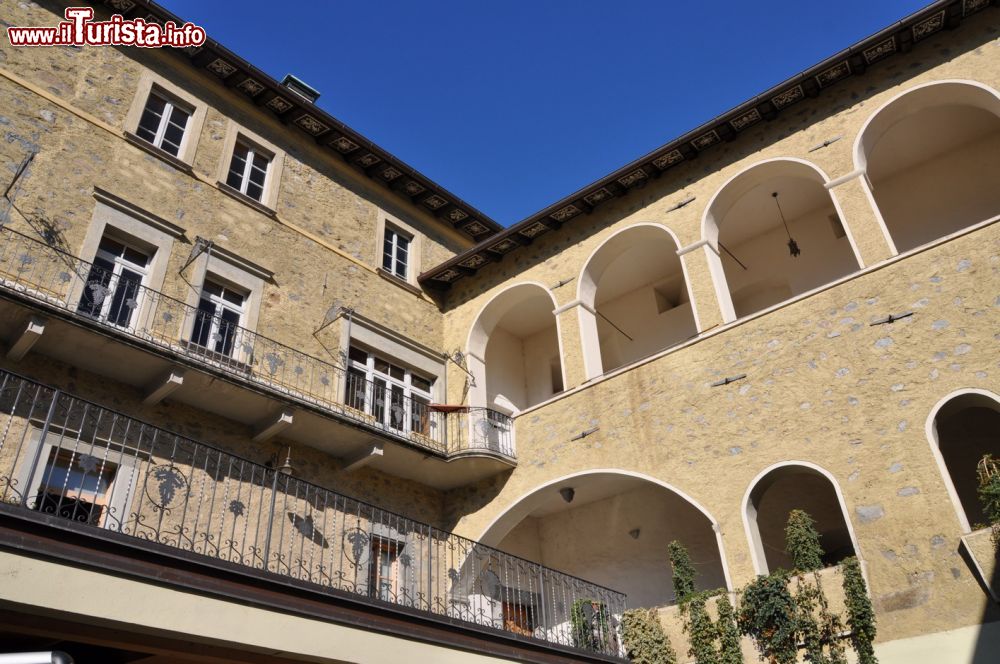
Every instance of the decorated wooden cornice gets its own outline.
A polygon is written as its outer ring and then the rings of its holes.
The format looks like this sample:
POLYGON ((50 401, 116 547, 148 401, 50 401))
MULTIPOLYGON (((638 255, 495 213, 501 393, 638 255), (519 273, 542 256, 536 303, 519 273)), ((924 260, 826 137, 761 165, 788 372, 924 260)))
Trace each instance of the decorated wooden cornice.
MULTIPOLYGON (((501 230, 503 226, 314 105, 308 97, 272 78, 209 37, 203 46, 177 50, 195 67, 208 72, 223 85, 237 92, 285 124, 290 130, 303 133, 331 153, 376 182, 384 186, 409 203, 429 213, 440 221, 479 241, 501 230)), ((110 11, 126 18, 141 18, 161 25, 170 20, 181 26, 185 21, 152 1, 143 0, 93 0, 91 4, 104 6, 110 11)))
POLYGON ((756 124, 772 120, 804 99, 818 97, 826 90, 849 78, 863 74, 867 68, 909 51, 918 43, 943 30, 957 27, 964 18, 1000 1, 996 0, 940 0, 706 123, 512 226, 479 242, 476 246, 421 274, 419 280, 425 287, 441 290, 525 245, 531 244, 538 236, 556 231, 562 226, 608 202, 625 196, 678 165, 685 163, 727 141, 731 141, 756 124))

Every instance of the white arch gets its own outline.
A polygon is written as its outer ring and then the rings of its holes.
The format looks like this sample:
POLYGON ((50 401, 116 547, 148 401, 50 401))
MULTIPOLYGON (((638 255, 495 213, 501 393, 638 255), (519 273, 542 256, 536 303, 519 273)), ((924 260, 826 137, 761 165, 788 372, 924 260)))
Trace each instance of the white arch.
MULTIPOLYGON (((592 250, 583 265, 577 280, 576 302, 579 306, 578 320, 586 380, 590 380, 603 374, 604 370, 597 330, 596 309, 595 303, 598 284, 601 276, 608 266, 604 265, 596 276, 593 271, 595 258, 607 247, 622 235, 644 228, 649 228, 665 232, 671 239, 677 251, 682 246, 676 233, 664 224, 653 222, 639 222, 617 230, 606 238, 592 250)), ((687 291, 696 331, 702 332, 695 296, 691 286, 688 269, 683 256, 678 256, 685 287, 687 291)))
POLYGON ((969 79, 942 79, 913 86, 899 93, 881 105, 869 115, 856 136, 853 148, 854 165, 858 169, 867 170, 867 154, 890 127, 904 117, 918 111, 942 105, 967 105, 982 109, 1000 116, 1000 92, 985 84, 969 79), (896 105, 897 112, 892 116, 883 116, 884 111, 896 105), (897 102, 907 97, 912 104, 907 106, 897 106, 897 102), (915 108, 911 105, 918 101, 931 101, 915 108), (877 125, 876 120, 885 123, 881 127, 877 125), (983 98, 983 92, 993 98, 983 98))
POLYGON ((898 256, 898 249, 875 199, 872 185, 867 173, 867 156, 880 138, 899 120, 918 111, 937 106, 961 104, 983 109, 1000 117, 1000 92, 985 84, 969 79, 942 79, 913 86, 899 93, 881 105, 868 116, 855 138, 852 152, 855 171, 863 174, 861 185, 892 254, 898 256), (895 109, 894 113, 886 113, 890 109, 895 109), (931 102, 915 106, 919 102, 931 102))
MULTIPOLYGON (((613 468, 595 468, 568 474, 548 481, 519 496, 508 508, 493 518, 475 541, 494 546, 503 538, 501 536, 491 543, 486 540, 489 533, 500 521, 530 497, 545 489, 565 481, 589 475, 608 474, 625 476, 643 480, 664 488, 678 496, 694 507, 708 519, 715 534, 727 590, 732 591, 733 587, 719 523, 706 508, 688 494, 671 484, 649 475, 637 472, 613 468)), ((503 535, 510 533, 511 526, 503 535)))
POLYGON ((819 465, 807 461, 789 460, 773 464, 760 472, 750 483, 743 497, 742 514, 745 532, 750 546, 751 557, 756 574, 768 574, 768 568, 756 517, 756 510, 752 502, 752 495, 759 482, 772 472, 784 467, 804 467, 819 473, 827 479, 833 487, 848 531, 855 554, 864 569, 864 563, 859 545, 845 500, 839 484, 833 475, 819 465))
MULTIPOLYGON (((771 171, 770 176, 801 172, 802 167, 812 170, 818 177, 818 181, 827 189, 836 212, 841 220, 847 238, 859 268, 864 268, 865 264, 848 221, 834 189, 825 187, 831 180, 823 169, 810 161, 795 157, 776 157, 755 162, 743 168, 726 180, 713 194, 703 212, 701 224, 701 239, 706 243, 704 247, 723 322, 727 323, 736 320, 736 314, 719 252, 718 240, 719 236, 719 224, 717 220, 722 218, 732 205, 736 203, 745 191, 735 195, 733 199, 717 217, 715 208, 721 197, 738 180, 753 170, 775 164, 787 166, 775 172, 771 171)), ((750 181, 747 190, 759 183, 750 181)))
POLYGON ((567 385, 567 370, 565 364, 565 354, 559 316, 554 314, 557 308, 555 296, 548 287, 538 281, 522 281, 510 285, 495 293, 479 310, 469 331, 466 342, 467 369, 473 375, 474 385, 470 394, 470 404, 474 406, 487 406, 485 362, 485 352, 489 337, 496 325, 509 308, 499 311, 492 322, 484 320, 484 316, 496 303, 506 299, 512 300, 510 307, 516 303, 511 295, 512 291, 518 290, 539 289, 547 295, 552 303, 559 354, 560 369, 563 385, 567 385))
POLYGON ((925 424, 925 432, 933 455, 951 501, 955 509, 963 534, 967 534, 972 532, 970 523, 963 507, 940 449, 940 442, 938 437, 936 421, 940 410, 947 404, 953 400, 964 395, 975 395, 984 397, 993 401, 1000 407, 1000 395, 984 389, 974 388, 962 388, 949 393, 937 402, 930 412, 925 424))
MULTIPOLYGON (((670 237, 678 249, 682 246, 676 233, 664 224, 653 222, 639 222, 617 230, 606 238, 595 248, 591 251, 583 265, 579 276, 576 296, 579 301, 593 305, 593 301, 596 295, 597 281, 588 272, 594 260, 595 256, 619 236, 639 228, 648 227, 666 232, 670 237)), ((687 281, 686 268, 683 273, 687 281)), ((690 287, 687 286, 690 294, 690 287)), ((681 263, 683 268, 683 260, 681 263)))

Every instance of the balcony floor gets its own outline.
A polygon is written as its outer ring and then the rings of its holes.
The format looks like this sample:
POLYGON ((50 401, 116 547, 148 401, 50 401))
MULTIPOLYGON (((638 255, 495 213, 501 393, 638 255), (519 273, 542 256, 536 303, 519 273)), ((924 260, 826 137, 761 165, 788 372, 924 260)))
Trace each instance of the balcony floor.
POLYGON ((143 391, 173 368, 186 369, 183 384, 169 395, 168 400, 179 402, 251 427, 276 416, 285 408, 294 407, 293 423, 280 432, 282 440, 315 448, 341 460, 352 460, 376 443, 383 443, 383 454, 374 456, 368 466, 394 476, 416 481, 441 490, 467 485, 510 469, 514 464, 493 454, 471 451, 449 457, 439 452, 421 449, 406 440, 345 416, 340 418, 291 394, 285 400, 248 380, 242 381, 223 370, 215 370, 182 354, 117 332, 113 328, 81 318, 70 312, 49 308, 29 300, 23 301, 6 293, 0 293, 0 336, 8 347, 13 344, 31 315, 38 314, 47 318, 44 331, 30 351, 143 391))

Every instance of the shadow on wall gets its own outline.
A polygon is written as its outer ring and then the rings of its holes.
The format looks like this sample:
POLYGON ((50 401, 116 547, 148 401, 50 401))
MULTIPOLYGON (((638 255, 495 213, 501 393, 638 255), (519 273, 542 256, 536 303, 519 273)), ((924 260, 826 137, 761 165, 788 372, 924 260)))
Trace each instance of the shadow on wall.
MULTIPOLYGON (((982 626, 979 630, 970 664, 995 664, 1000 656, 1000 607, 995 601, 987 600, 980 622, 982 626)), ((1000 548, 995 549, 996 561, 990 581, 991 588, 1000 588, 1000 548)), ((983 582, 975 571, 975 567, 966 549, 962 545, 961 550, 962 557, 982 586, 983 582)), ((983 592, 989 594, 987 588, 983 586, 983 592)))

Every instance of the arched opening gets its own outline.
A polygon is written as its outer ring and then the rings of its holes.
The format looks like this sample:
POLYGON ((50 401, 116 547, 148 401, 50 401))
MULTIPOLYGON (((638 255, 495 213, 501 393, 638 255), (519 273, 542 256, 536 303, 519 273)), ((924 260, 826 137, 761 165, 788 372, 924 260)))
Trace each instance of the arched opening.
POLYGON ((977 494, 978 481, 977 468, 979 461, 987 454, 1000 457, 1000 398, 984 391, 970 391, 949 398, 936 411, 931 422, 932 442, 936 444, 943 473, 949 482, 953 500, 966 532, 988 522, 977 494))
POLYGON ((915 88, 894 99, 876 112, 865 125, 856 144, 855 158, 858 166, 866 169, 868 183, 886 229, 898 252, 906 251, 1000 214, 1000 158, 1000 98, 994 90, 970 82, 944 81, 915 88))
POLYGON ((774 467, 761 475, 751 486, 746 498, 745 517, 755 565, 759 574, 778 569, 792 569, 793 565, 785 545, 785 529, 790 511, 797 509, 807 512, 814 520, 825 553, 823 560, 825 566, 831 566, 856 553, 856 544, 841 497, 831 477, 819 468, 811 465, 797 463, 774 467))
MULTIPOLYGON (((594 376, 643 358, 695 335, 697 328, 689 291, 675 239, 664 227, 649 223, 628 228, 611 237, 594 253, 583 270, 578 289, 579 299, 584 306, 592 309, 595 314, 584 319, 583 344, 599 347, 600 369, 594 368, 594 376)), ((594 357, 593 348, 585 349, 594 357)))
POLYGON ((513 414, 547 399, 564 389, 563 374, 556 318, 554 314, 555 303, 550 293, 542 285, 528 283, 516 285, 502 292, 486 305, 477 318, 469 337, 470 369, 476 379, 470 397, 470 405, 487 407, 508 414, 513 414))
POLYGON ((674 602, 671 572, 666 554, 669 541, 678 540, 687 548, 698 572, 696 588, 702 590, 729 586, 714 521, 698 506, 680 492, 644 477, 613 471, 594 471, 557 481, 536 490, 523 498, 492 524, 480 540, 500 549, 557 570, 626 593, 630 606, 663 606, 674 602))
POLYGON ((713 275, 725 318, 731 320, 751 314, 835 280, 858 269, 859 261, 832 193, 824 187, 825 176, 810 164, 798 160, 782 159, 758 164, 734 177, 715 196, 706 211, 703 230, 714 251, 709 252, 713 275))

